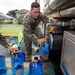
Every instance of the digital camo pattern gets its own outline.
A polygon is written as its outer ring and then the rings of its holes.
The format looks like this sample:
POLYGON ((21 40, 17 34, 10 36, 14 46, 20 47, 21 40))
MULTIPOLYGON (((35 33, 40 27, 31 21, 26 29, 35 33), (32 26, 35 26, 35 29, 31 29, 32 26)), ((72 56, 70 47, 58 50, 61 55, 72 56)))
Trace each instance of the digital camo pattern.
POLYGON ((3 35, 2 36, 0 32, 0 44, 6 47, 8 47, 8 44, 4 36, 3 35))
POLYGON ((30 13, 27 13, 24 18, 23 23, 23 27, 24 25, 23 30, 24 40, 25 46, 25 50, 28 50, 26 51, 27 53, 27 54, 31 55, 32 49, 32 40, 35 44, 36 43, 38 38, 43 38, 43 34, 40 27, 38 26, 41 21, 45 24, 44 25, 48 22, 48 18, 43 14, 41 12, 39 18, 35 20, 36 19, 33 19, 30 13))

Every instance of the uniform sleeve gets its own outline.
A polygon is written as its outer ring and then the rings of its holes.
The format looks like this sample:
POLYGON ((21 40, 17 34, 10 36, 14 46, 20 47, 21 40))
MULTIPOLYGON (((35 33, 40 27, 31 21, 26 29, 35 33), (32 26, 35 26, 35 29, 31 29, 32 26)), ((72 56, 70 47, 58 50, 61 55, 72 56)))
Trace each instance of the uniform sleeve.
POLYGON ((41 17, 42 21, 44 24, 44 25, 49 22, 49 18, 44 14, 41 13, 41 17))
POLYGON ((9 45, 6 40, 4 36, 3 35, 2 36, 0 32, 0 44, 7 48, 9 45))
POLYGON ((37 37, 36 36, 32 34, 30 24, 29 20, 25 20, 23 23, 23 31, 24 39, 28 39, 32 41, 33 40, 37 40, 37 37))

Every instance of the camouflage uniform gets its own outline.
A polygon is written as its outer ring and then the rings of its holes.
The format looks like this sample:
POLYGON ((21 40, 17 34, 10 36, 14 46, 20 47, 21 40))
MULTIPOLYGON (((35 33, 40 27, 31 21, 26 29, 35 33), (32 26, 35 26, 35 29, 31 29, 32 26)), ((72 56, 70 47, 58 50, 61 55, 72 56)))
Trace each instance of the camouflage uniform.
POLYGON ((1 32, 0 34, 0 44, 7 48, 9 45, 6 40, 5 37, 1 35, 1 32))
POLYGON ((37 39, 43 38, 44 37, 40 27, 38 25, 42 21, 44 23, 44 25, 48 22, 48 18, 44 14, 40 13, 40 15, 38 19, 33 19, 30 13, 27 13, 24 18, 24 20, 23 20, 23 25, 24 27, 23 27, 24 43, 25 43, 25 50, 26 50, 27 55, 31 55, 31 52, 32 52, 32 41, 34 41, 35 43, 37 42, 37 39), (32 34, 35 34, 35 35, 32 34), (35 36, 35 35, 37 35, 35 36))
POLYGON ((6 56, 10 56, 10 52, 7 48, 9 45, 6 40, 4 36, 1 35, 1 32, 0 35, 0 55, 6 56))

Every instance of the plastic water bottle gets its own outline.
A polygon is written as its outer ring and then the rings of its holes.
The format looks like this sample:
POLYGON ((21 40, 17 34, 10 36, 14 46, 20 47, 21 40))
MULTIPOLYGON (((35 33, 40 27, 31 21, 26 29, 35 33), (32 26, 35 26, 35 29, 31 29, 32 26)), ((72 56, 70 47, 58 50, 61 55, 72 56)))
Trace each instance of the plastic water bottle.
POLYGON ((20 57, 23 61, 24 63, 26 61, 26 57, 24 52, 22 51, 20 47, 18 47, 19 51, 18 49, 18 53, 20 57))
POLYGON ((45 56, 49 54, 50 46, 50 42, 44 42, 43 44, 39 49, 39 53, 45 56))
POLYGON ((22 69, 23 67, 23 61, 19 54, 18 53, 14 53, 16 54, 12 55, 11 59, 12 63, 12 68, 15 70, 22 69))
POLYGON ((27 61, 26 60, 25 55, 20 48, 19 46, 18 48, 19 50, 14 51, 12 57, 11 56, 12 63, 12 67, 17 70, 23 67, 23 62, 27 61))
POLYGON ((38 60, 38 57, 34 57, 34 61, 31 61, 29 67, 29 75, 43 75, 42 66, 42 64, 43 66, 42 61, 38 60))
POLYGON ((0 75, 4 75, 6 71, 5 59, 5 57, 0 55, 0 75))
POLYGON ((13 75, 23 75, 23 62, 24 62, 22 58, 19 53, 14 53, 11 58, 12 66, 13 75))

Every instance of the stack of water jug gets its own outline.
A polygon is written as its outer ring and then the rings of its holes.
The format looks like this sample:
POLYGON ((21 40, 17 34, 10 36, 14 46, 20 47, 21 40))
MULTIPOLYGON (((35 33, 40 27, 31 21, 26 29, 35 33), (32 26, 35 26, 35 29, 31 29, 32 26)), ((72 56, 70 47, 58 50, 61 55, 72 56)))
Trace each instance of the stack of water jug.
MULTIPOLYGON (((11 58, 12 70, 13 74, 12 72, 12 75, 16 75, 18 74, 17 71, 18 73, 18 71, 23 69, 23 63, 24 63, 26 59, 25 58, 25 54, 20 50, 18 51, 16 51, 12 53, 11 58), (17 73, 17 74, 16 74, 16 73, 17 73)), ((7 73, 7 69, 6 65, 5 58, 4 56, 0 55, 0 75, 6 75, 7 73)), ((22 75, 24 74, 20 74, 18 75, 22 75)), ((23 73, 22 71, 21 73, 23 73)))
MULTIPOLYGON (((12 73, 13 71, 12 75, 26 75, 24 72, 24 69, 23 64, 25 61, 25 54, 22 52, 15 52, 11 57, 12 69, 12 73), (21 72, 20 73, 20 71, 21 71, 21 72)), ((29 67, 29 74, 28 75, 43 75, 42 66, 42 64, 43 66, 42 61, 39 60, 37 56, 35 56, 33 61, 30 62, 29 67)), ((7 70, 5 62, 5 57, 0 55, 0 75, 6 75, 7 70)))

